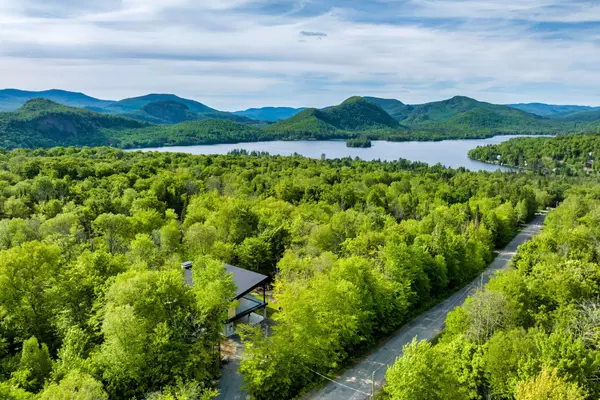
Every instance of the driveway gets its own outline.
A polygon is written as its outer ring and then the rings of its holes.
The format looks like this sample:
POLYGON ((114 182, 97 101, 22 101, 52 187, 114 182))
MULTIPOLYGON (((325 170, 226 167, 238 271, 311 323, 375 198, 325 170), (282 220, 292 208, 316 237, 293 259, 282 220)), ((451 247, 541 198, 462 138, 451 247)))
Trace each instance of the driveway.
POLYGON ((430 340, 437 336, 444 328, 447 314, 456 307, 462 305, 468 296, 474 293, 479 287, 483 287, 497 271, 506 268, 516 252, 518 246, 530 240, 536 234, 540 232, 545 218, 545 214, 537 217, 522 230, 507 247, 500 251, 497 257, 483 273, 478 278, 443 302, 422 314, 418 317, 404 326, 389 339, 359 363, 348 370, 334 382, 330 382, 326 387, 303 396, 303 400, 369 400, 373 385, 377 392, 383 385, 386 371, 402 353, 403 346, 411 342, 416 337, 420 340, 430 340), (372 380, 374 376, 374 385, 372 380))

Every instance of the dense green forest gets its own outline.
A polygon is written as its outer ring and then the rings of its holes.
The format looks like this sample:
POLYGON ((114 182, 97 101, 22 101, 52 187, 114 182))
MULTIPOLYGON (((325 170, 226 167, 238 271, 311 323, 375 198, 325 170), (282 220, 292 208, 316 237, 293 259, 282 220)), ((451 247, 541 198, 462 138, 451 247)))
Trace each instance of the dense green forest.
MULTIPOLYGON (((268 140, 315 140, 346 139, 365 136, 371 139, 398 141, 473 138, 485 138, 500 134, 558 134, 595 132, 600 125, 596 120, 559 121, 541 117, 508 107, 479 102, 465 97, 458 97, 445 101, 416 106, 408 106, 396 100, 354 97, 337 106, 320 109, 306 109, 287 119, 274 123, 252 120, 243 116, 221 112, 194 101, 171 95, 150 95, 112 103, 102 108, 87 109, 64 106, 45 99, 32 99, 16 111, 0 113, 0 146, 5 148, 104 145, 125 148, 245 142, 268 140)), ((81 95, 73 99, 75 103, 83 101, 81 95)))
POLYGON ((245 330, 246 356, 241 369, 250 392, 256 399, 288 399, 318 377, 313 371, 329 375, 405 321, 409 316, 461 286, 486 266, 495 249, 511 239, 519 226, 538 209, 562 200, 567 183, 535 175, 470 172, 407 162, 367 162, 348 159, 324 160, 239 153, 226 156, 196 156, 177 154, 126 152, 110 148, 58 148, 0 152, 0 384, 0 397, 10 399, 54 399, 85 392, 96 399, 166 399, 210 398, 217 371, 219 335, 234 289, 223 267, 223 261, 273 276, 277 327, 268 339, 252 329, 245 330), (185 259, 206 267, 194 269, 196 286, 186 286, 180 266, 185 259))
POLYGON ((478 292, 448 316, 445 333, 436 345, 414 342, 404 348, 404 355, 387 372, 386 398, 397 400, 463 399, 570 400, 598 399, 600 395, 600 303, 600 275, 597 239, 600 234, 600 185, 592 184, 570 191, 564 203, 547 217, 543 232, 532 241, 520 247, 510 269, 493 278, 484 290, 478 292))
POLYGON ((552 173, 566 175, 582 175, 600 172, 600 162, 596 162, 600 154, 600 133, 587 135, 573 135, 550 138, 515 138, 497 145, 482 146, 472 150, 468 153, 470 158, 490 163, 500 164, 524 168, 545 173, 552 173))

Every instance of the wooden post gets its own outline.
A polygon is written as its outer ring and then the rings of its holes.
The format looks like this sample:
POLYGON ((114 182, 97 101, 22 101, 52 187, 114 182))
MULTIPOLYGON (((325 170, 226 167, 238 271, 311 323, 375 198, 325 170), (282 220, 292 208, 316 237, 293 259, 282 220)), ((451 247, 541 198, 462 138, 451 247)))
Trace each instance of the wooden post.
MULTIPOLYGON (((266 303, 266 284, 267 283, 263 284, 263 304, 267 304, 266 303)), ((263 311, 263 317, 266 321, 267 315, 267 309, 266 305, 265 305, 263 311)))

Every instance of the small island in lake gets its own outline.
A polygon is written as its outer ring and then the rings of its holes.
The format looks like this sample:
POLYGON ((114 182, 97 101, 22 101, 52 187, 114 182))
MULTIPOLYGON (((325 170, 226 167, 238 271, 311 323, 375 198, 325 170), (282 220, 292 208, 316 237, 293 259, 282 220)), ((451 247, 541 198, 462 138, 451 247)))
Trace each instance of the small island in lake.
POLYGON ((372 144, 370 139, 366 137, 359 137, 357 138, 350 138, 346 141, 346 145, 347 147, 356 148, 368 148, 372 147, 372 144))

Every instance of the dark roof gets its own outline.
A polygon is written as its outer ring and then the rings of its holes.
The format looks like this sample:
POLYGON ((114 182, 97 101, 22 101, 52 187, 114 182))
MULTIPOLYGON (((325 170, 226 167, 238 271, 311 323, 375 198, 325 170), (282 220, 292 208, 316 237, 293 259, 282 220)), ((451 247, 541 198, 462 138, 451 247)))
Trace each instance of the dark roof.
POLYGON ((251 291, 264 283, 269 279, 267 276, 251 271, 230 265, 226 264, 225 268, 227 272, 233 274, 232 279, 236 286, 235 299, 238 299, 249 293, 251 291))
MULTIPOLYGON (((232 274, 232 281, 236 286, 236 290, 234 299, 239 299, 250 292, 257 287, 265 283, 269 278, 264 275, 227 264, 225 264, 226 272, 232 274)), ((192 277, 192 272, 191 265, 187 262, 182 265, 184 272, 186 283, 191 286, 194 284, 192 277)))

